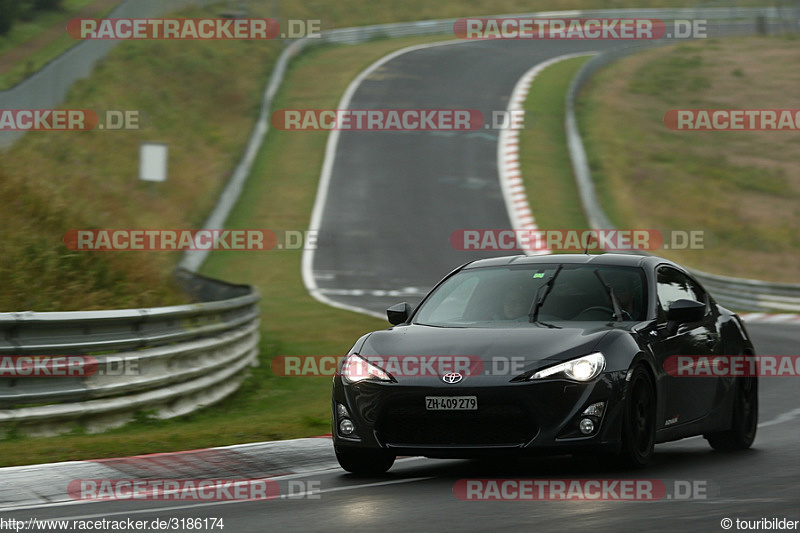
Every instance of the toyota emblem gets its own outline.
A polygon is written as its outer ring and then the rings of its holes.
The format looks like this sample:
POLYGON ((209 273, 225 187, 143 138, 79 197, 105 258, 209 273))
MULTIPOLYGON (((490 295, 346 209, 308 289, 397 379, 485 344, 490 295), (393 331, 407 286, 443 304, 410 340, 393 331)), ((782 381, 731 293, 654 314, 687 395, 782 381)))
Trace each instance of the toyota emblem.
POLYGON ((457 372, 452 372, 446 374, 442 376, 442 382, 449 384, 454 384, 458 383, 463 380, 463 375, 457 372))

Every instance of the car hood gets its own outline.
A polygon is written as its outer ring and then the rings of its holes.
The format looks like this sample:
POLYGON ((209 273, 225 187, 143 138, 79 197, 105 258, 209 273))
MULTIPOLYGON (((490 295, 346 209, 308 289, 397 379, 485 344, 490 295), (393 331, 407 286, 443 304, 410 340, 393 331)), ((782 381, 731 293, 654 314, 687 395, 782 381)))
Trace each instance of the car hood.
POLYGON ((611 329, 608 324, 597 322, 584 322, 557 329, 532 324, 519 327, 497 328, 451 328, 416 325, 400 326, 370 334, 359 348, 358 353, 363 356, 389 357, 394 356, 465 356, 473 360, 480 359, 485 365, 500 361, 516 361, 523 372, 590 353, 600 341, 611 329))

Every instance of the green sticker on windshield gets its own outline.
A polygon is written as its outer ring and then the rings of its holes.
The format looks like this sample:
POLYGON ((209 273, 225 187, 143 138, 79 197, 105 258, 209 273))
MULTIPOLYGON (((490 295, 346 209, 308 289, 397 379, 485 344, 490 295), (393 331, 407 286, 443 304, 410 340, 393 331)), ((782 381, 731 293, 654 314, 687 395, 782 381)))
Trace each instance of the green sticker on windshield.
POLYGON ((544 277, 544 273, 535 273, 533 277, 534 278, 542 278, 544 277))

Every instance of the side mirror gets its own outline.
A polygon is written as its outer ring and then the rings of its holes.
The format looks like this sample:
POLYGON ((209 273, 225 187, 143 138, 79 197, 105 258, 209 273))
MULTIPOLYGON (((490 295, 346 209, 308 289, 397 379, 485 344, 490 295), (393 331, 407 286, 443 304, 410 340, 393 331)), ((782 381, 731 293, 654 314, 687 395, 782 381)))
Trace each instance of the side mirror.
POLYGON ((706 304, 694 300, 686 299, 680 299, 675 301, 668 307, 667 320, 678 324, 688 323, 700 321, 704 317, 706 309, 706 304))
POLYGON ((392 306, 387 309, 387 314, 388 320, 391 324, 396 325, 404 323, 408 320, 412 312, 411 306, 406 301, 392 306))

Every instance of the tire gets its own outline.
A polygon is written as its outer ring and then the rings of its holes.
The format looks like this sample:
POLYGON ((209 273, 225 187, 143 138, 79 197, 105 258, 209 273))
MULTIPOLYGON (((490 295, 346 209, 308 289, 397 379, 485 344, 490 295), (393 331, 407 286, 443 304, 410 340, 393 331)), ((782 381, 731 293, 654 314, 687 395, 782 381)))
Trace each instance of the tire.
POLYGON ((347 471, 360 476, 374 476, 382 474, 389 470, 395 461, 395 455, 383 450, 361 449, 355 449, 351 451, 344 451, 337 448, 335 451, 337 460, 342 468, 347 471))
POLYGON ((755 440, 758 420, 758 381, 756 377, 737 378, 734 401, 731 416, 731 425, 730 430, 704 435, 713 449, 721 451, 728 451, 743 450, 749 448, 755 440))
POLYGON ((630 468, 643 468, 648 465, 654 453, 655 435, 656 402, 654 385, 647 371, 641 365, 634 368, 628 388, 623 419, 622 433, 621 437, 622 443, 621 449, 616 459, 619 466, 630 468))

